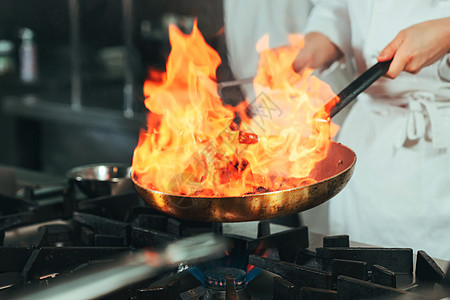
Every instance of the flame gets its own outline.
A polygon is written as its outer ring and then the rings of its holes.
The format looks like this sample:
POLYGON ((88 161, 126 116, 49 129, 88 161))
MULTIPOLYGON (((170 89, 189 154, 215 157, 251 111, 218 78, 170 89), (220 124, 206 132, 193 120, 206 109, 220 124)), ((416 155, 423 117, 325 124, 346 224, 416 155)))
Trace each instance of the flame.
POLYGON ((316 163, 326 157, 330 141, 330 123, 325 110, 321 115, 323 122, 313 120, 314 114, 323 110, 324 101, 334 96, 330 88, 311 74, 311 69, 300 75, 292 71, 292 62, 304 43, 300 36, 291 36, 292 46, 274 50, 268 48, 268 37, 264 37, 258 45, 261 59, 254 85, 256 98, 234 107, 224 105, 218 95, 215 72, 221 61, 218 53, 206 44, 195 22, 191 35, 185 35, 174 26, 169 27, 170 42, 172 47, 165 74, 150 73, 150 79, 144 84, 145 104, 150 111, 147 118, 147 129, 141 131, 138 145, 134 151, 132 176, 142 187, 171 194, 213 197, 222 196, 239 196, 247 193, 264 192, 297 187, 314 182, 308 175, 316 163), (241 121, 239 127, 234 121, 237 115, 241 121))

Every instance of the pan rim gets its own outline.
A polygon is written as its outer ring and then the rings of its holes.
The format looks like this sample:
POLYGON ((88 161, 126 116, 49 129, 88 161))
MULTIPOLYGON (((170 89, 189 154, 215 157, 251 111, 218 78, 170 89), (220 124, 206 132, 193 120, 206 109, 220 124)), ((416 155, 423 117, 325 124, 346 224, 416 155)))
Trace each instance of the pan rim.
POLYGON ((355 152, 348 147, 339 142, 330 141, 330 144, 338 145, 346 149, 352 153, 353 161, 345 168, 332 176, 324 178, 321 180, 310 184, 297 187, 293 188, 261 193, 250 194, 246 194, 238 196, 223 196, 219 197, 203 196, 194 196, 174 194, 159 191, 146 188, 139 184, 135 177, 133 165, 131 168, 131 179, 136 186, 153 194, 158 194, 164 196, 180 198, 201 199, 207 200, 214 199, 218 200, 223 199, 223 200, 236 199, 242 199, 260 197, 264 197, 268 195, 294 191, 299 190, 310 187, 315 185, 319 182, 323 182, 331 180, 341 175, 349 170, 353 168, 356 163, 357 158, 355 152))

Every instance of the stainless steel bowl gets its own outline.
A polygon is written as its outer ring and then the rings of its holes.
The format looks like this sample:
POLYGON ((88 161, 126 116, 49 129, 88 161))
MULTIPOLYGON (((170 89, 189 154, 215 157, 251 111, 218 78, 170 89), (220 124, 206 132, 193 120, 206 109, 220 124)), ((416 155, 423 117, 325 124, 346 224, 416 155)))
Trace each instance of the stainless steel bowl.
POLYGON ((124 164, 105 163, 103 164, 93 164, 76 167, 68 171, 66 175, 69 180, 74 181, 81 191, 86 195, 90 197, 96 197, 110 195, 115 195, 128 192, 134 190, 134 185, 130 177, 131 166, 124 164))

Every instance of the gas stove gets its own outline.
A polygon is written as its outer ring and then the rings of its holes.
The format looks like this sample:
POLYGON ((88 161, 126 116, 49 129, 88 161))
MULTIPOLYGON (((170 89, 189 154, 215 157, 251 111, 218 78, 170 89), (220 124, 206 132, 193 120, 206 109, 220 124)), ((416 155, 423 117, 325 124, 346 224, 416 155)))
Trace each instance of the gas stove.
POLYGON ((228 249, 223 255, 200 262, 187 261, 171 267, 133 283, 104 294, 101 299, 385 299, 438 299, 450 296, 450 273, 445 274, 446 263, 433 260, 424 250, 414 254, 410 248, 387 248, 363 246, 350 242, 350 236, 323 236, 310 232, 306 226, 279 225, 270 220, 250 223, 211 223, 193 222, 169 217, 145 205, 144 201, 134 192, 119 195, 90 198, 84 196, 73 186, 63 180, 60 184, 51 188, 36 184, 22 187, 20 195, 10 196, 0 195, 0 298, 17 297, 34 294, 55 287, 60 281, 69 282, 84 272, 114 263, 120 257, 148 249, 160 249, 175 242, 205 233, 211 233, 226 239, 229 245, 228 249))

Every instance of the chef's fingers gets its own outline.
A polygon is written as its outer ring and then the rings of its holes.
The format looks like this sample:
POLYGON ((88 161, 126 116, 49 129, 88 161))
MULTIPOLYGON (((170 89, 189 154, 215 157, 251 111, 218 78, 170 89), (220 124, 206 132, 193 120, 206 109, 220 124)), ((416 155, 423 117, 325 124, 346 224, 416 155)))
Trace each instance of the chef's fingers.
POLYGON ((408 64, 411 60, 411 56, 408 54, 407 50, 403 50, 401 46, 395 53, 391 64, 389 69, 386 74, 386 76, 392 79, 396 78, 401 72, 405 70, 408 64))
POLYGON ((401 51, 401 47, 404 41, 405 37, 404 32, 400 32, 386 47, 382 50, 377 58, 377 60, 381 62, 393 59, 389 69, 386 74, 386 76, 393 79, 397 77, 404 69, 407 62, 407 57, 403 51, 401 51))
POLYGON ((394 79, 401 73, 404 68, 405 64, 404 63, 401 59, 395 58, 394 59, 391 64, 389 69, 386 73, 385 76, 390 77, 388 78, 394 79))
POLYGON ((393 44, 393 42, 392 42, 382 50, 377 58, 378 62, 383 62, 392 59, 396 51, 398 46, 393 44))
POLYGON ((377 56, 378 61, 386 61, 392 59, 400 46, 403 42, 405 38, 405 34, 403 30, 397 34, 397 35, 380 53, 378 57, 377 56))
POLYGON ((386 74, 386 76, 393 79, 397 77, 402 71, 405 71, 412 74, 417 74, 425 64, 425 63, 421 57, 410 54, 406 51, 402 51, 400 48, 395 54, 392 62, 389 69, 386 74))
POLYGON ((293 63, 293 68, 295 72, 300 73, 303 71, 311 64, 312 60, 312 56, 305 51, 302 51, 302 49, 296 57, 293 63))

